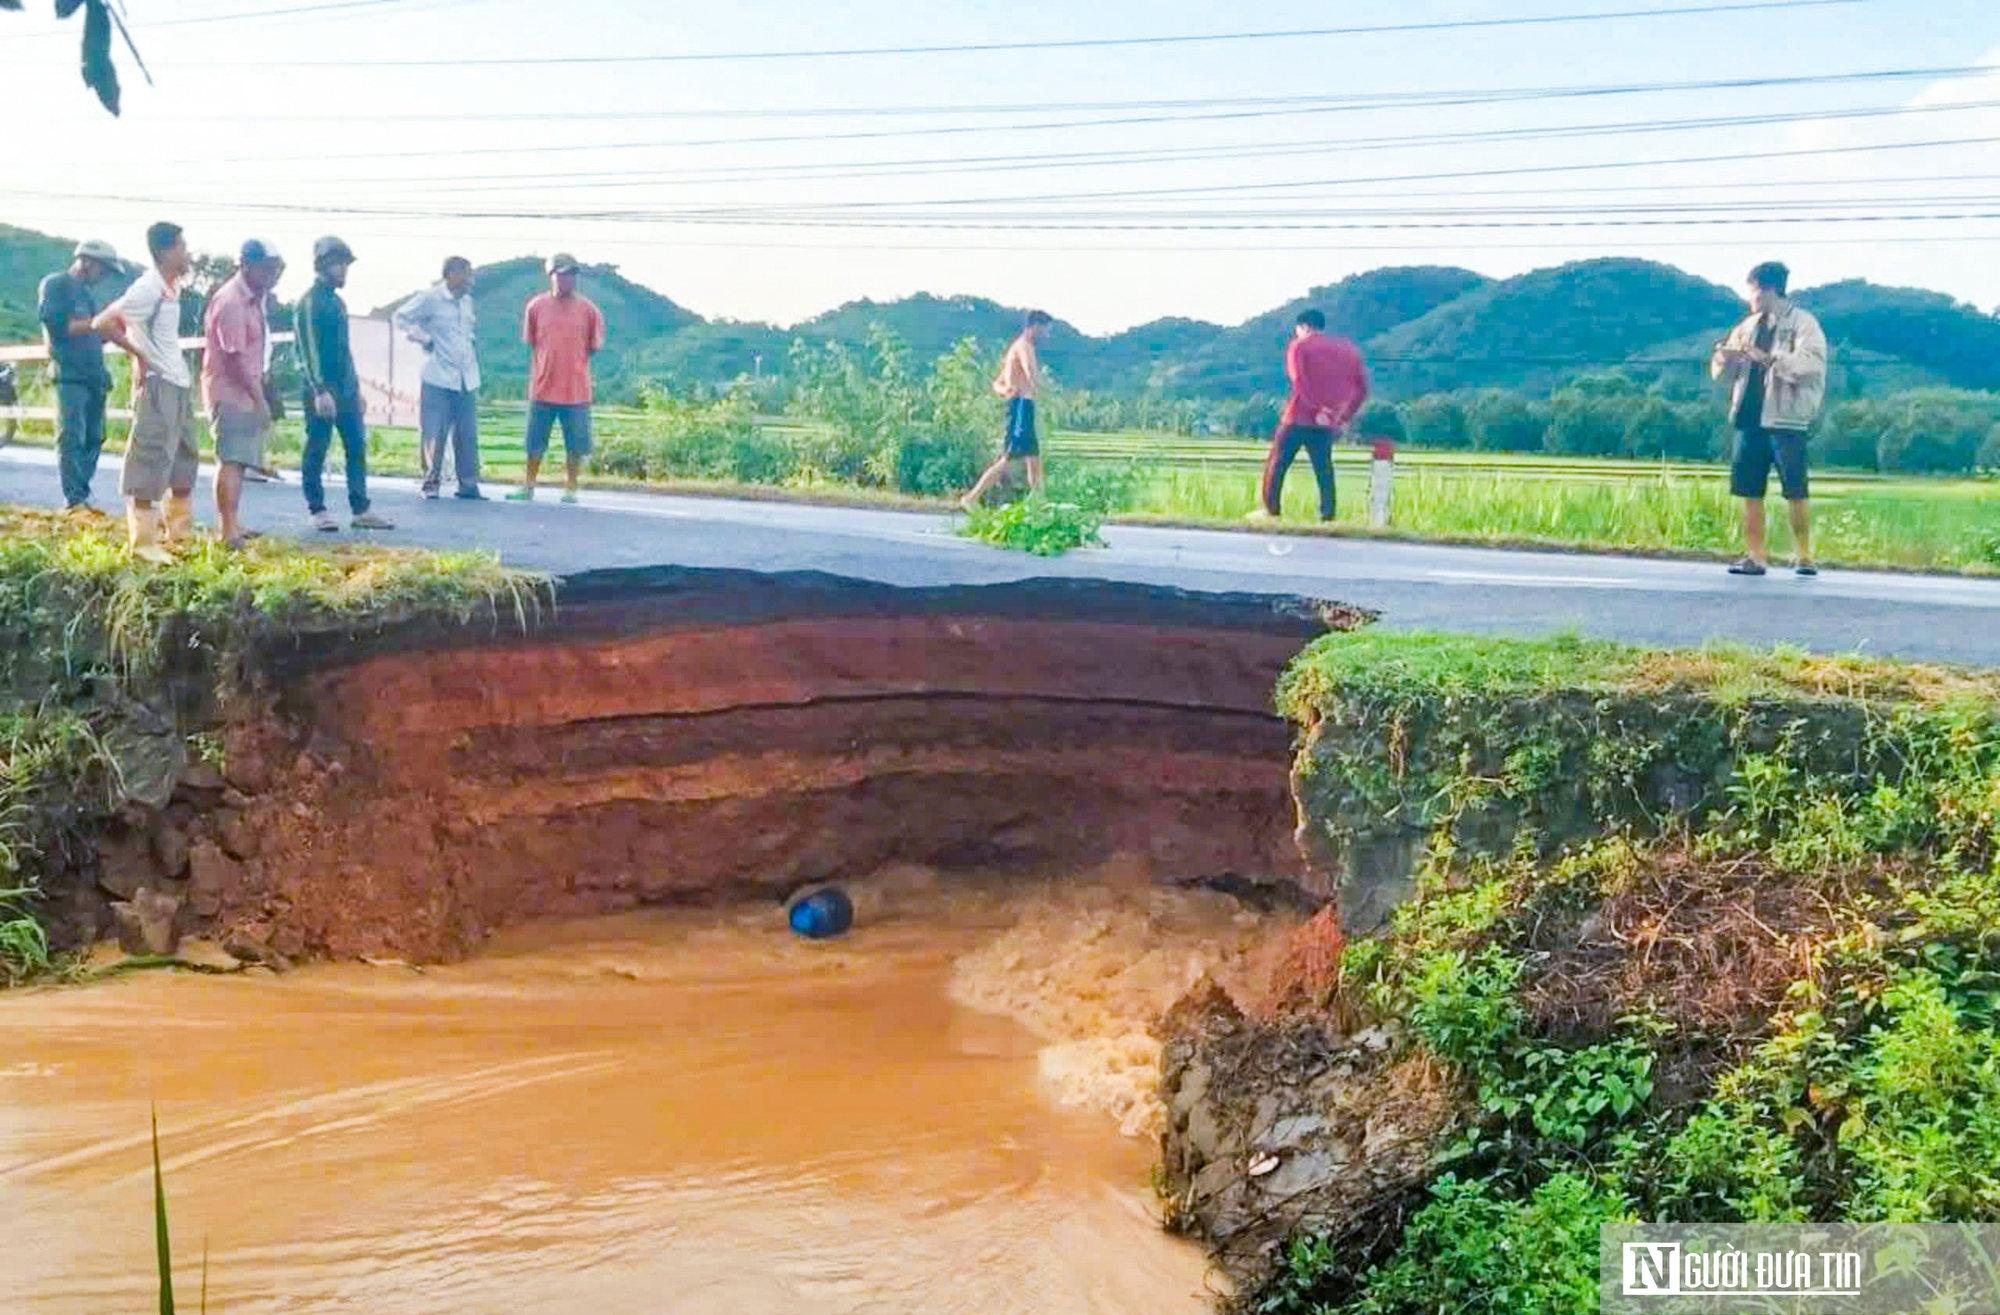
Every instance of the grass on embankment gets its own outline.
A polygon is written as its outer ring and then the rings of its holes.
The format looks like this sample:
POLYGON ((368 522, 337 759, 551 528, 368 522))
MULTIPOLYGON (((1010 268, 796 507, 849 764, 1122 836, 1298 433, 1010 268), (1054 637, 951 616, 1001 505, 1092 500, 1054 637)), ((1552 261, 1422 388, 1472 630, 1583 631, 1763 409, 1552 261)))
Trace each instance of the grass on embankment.
POLYGON ((1337 858, 1386 835, 1414 839, 1424 849, 1410 891, 1383 930, 1352 940, 1315 1002, 1343 1031, 1380 1022, 1455 1084, 1460 1122, 1435 1148, 1425 1191, 1397 1236, 1299 1238, 1247 1308, 1269 1315, 1407 1315, 1456 1309, 1575 1315, 1597 1310, 1598 1226, 1604 1222, 2000 1221, 2000 816, 2000 674, 1736 649, 1664 653, 1575 640, 1485 640, 1373 630, 1318 640, 1288 672, 1279 701, 1304 729, 1298 766, 1308 834, 1337 858))
POLYGON ((210 681, 226 681, 232 655, 249 645, 296 634, 338 633, 427 618, 528 625, 550 599, 545 578, 503 567, 487 552, 435 553, 362 546, 319 548, 268 538, 236 552, 207 537, 169 564, 156 567, 128 560, 119 523, 86 524, 39 512, 0 508, 0 984, 9 984, 54 967, 34 912, 56 836, 87 827, 108 808, 115 767, 99 733, 119 700, 156 694, 166 671, 199 668, 210 681))

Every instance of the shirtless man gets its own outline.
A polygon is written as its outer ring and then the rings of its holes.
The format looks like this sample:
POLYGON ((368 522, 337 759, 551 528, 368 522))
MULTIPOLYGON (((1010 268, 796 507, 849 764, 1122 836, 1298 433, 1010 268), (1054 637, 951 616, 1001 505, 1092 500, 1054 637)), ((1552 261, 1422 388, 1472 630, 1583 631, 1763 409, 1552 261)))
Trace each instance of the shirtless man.
POLYGON ((1026 315, 1024 327, 1008 348, 992 388, 1007 400, 1008 406, 1003 452, 984 472, 958 505, 966 511, 978 504, 984 494, 1018 463, 1024 461, 1030 489, 1038 490, 1042 487, 1043 475, 1035 424, 1035 401, 1040 380, 1038 345, 1049 333, 1053 321, 1045 311, 1033 310, 1026 315))

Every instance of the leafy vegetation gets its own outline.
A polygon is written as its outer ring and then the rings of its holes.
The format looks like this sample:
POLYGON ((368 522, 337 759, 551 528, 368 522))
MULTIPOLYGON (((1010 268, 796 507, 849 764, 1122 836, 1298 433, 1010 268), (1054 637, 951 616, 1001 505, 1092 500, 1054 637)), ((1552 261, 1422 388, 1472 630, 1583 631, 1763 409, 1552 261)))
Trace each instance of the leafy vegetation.
POLYGON ((1275 1315, 1381 1315, 1467 1309, 1581 1313, 1596 1309, 1597 1226, 1609 1221, 2000 1221, 2000 799, 2000 676, 1938 668, 1738 650, 1662 653, 1580 641, 1492 641, 1371 631, 1321 640, 1292 667, 1280 705, 1307 729, 1298 765, 1309 826, 1336 857, 1386 832, 1421 837, 1427 855, 1387 928, 1350 941, 1339 971, 1339 1007, 1352 1020, 1400 1026, 1407 1044, 1455 1074, 1465 1111, 1457 1133, 1439 1147, 1427 1195, 1393 1244, 1360 1258, 1321 1238, 1298 1237, 1249 1308, 1275 1315))
POLYGON ((1024 551, 1039 556, 1053 556, 1077 547, 1102 546, 1100 515, 1078 504, 1053 501, 1039 492, 996 507, 980 506, 968 511, 962 535, 1000 547, 1024 551))

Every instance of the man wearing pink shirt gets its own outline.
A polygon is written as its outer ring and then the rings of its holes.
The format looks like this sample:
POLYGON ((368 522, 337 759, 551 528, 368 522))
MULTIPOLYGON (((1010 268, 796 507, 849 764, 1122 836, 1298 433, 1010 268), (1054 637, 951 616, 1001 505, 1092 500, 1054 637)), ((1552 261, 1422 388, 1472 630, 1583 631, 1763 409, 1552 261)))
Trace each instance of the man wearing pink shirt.
POLYGON ((511 501, 532 501, 542 461, 555 425, 561 423, 566 459, 566 486, 562 502, 576 503, 579 472, 591 445, 590 405, 592 400, 591 357, 605 345, 605 323, 599 308, 575 291, 580 266, 573 256, 558 253, 547 261, 551 290, 530 300, 523 318, 523 337, 532 353, 526 437, 525 486, 505 496, 511 501))
POLYGON ((1320 521, 1332 521, 1336 510, 1332 447, 1335 436, 1357 413, 1369 395, 1369 382, 1359 351, 1349 339, 1327 334, 1324 313, 1310 308, 1298 316, 1285 362, 1292 391, 1271 445, 1261 483, 1259 507, 1249 513, 1252 520, 1272 519, 1281 516, 1283 479, 1301 449, 1309 456, 1318 486, 1320 521))
POLYGON ((275 249, 254 238, 242 245, 239 269, 212 296, 203 319, 205 347, 201 375, 203 393, 215 440, 218 468, 214 487, 221 535, 226 546, 240 547, 246 538, 239 516, 245 471, 264 471, 272 418, 264 386, 267 335, 266 300, 284 265, 275 249))

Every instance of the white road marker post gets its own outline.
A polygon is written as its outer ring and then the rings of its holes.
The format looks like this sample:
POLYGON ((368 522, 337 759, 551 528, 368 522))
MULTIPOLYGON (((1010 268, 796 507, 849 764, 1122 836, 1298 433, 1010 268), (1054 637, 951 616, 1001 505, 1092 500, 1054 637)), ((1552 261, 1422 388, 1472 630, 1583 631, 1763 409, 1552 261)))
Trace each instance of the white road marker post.
POLYGON ((1371 465, 1370 496, 1370 525, 1375 528, 1386 528, 1390 523, 1394 468, 1394 441, 1386 438, 1376 438, 1373 442, 1373 457, 1371 465))

